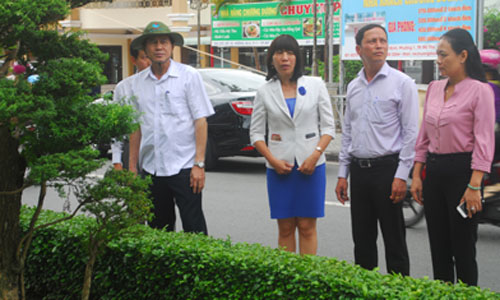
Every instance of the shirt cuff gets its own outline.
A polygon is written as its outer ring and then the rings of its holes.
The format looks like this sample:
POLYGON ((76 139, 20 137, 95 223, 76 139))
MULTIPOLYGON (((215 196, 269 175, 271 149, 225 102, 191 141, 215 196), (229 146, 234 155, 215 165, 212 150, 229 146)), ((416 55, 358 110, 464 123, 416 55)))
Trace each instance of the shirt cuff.
POLYGON ((334 138, 335 140, 335 128, 331 129, 333 128, 325 128, 320 130, 320 134, 321 136, 326 134, 327 135, 331 136, 333 140, 334 138))
POLYGON ((264 141, 265 143, 265 136, 260 134, 255 134, 250 137, 251 143, 253 145, 256 143, 254 142, 260 141, 264 141))
POLYGON ((112 162, 113 164, 117 163, 121 164, 122 162, 122 143, 120 142, 114 142, 111 144, 112 156, 112 162))
POLYGON ((474 161, 471 165, 471 169, 481 171, 486 173, 490 173, 491 169, 491 164, 482 164, 475 162, 474 161))
POLYGON ((409 168, 404 165, 400 162, 400 163, 397 169, 395 176, 395 178, 398 178, 407 181, 409 174, 411 168, 409 168))
POLYGON ((338 174, 338 176, 336 177, 345 178, 347 179, 349 175, 349 165, 341 165, 343 164, 339 165, 338 174))
POLYGON ((414 160, 416 162, 426 163, 426 154, 422 155, 420 155, 416 154, 414 160))
POLYGON ((122 164, 122 157, 121 153, 114 153, 113 151, 112 156, 112 164, 122 164))

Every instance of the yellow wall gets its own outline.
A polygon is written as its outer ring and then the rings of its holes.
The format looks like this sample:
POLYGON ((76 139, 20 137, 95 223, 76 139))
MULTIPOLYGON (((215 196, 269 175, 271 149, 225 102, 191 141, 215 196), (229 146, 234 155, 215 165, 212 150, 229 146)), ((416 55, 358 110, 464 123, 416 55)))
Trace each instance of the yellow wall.
POLYGON ((82 22, 82 30, 132 30, 130 31, 142 30, 150 21, 160 21, 170 26, 172 25, 167 15, 173 12, 170 7, 165 8, 125 8, 89 9, 80 9, 80 19, 82 22))

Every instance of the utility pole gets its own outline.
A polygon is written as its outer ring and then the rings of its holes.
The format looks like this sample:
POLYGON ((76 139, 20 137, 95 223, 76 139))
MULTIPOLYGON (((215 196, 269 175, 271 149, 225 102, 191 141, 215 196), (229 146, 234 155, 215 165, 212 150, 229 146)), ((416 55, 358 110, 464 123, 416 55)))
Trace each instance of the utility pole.
POLYGON ((316 58, 317 46, 317 29, 318 31, 317 24, 317 0, 313 0, 313 21, 314 23, 313 28, 314 32, 313 37, 312 61, 312 73, 313 77, 318 75, 317 56, 316 58))
POLYGON ((197 12, 197 49, 198 47, 197 56, 196 67, 198 68, 201 66, 200 59, 201 41, 201 34, 200 30, 201 24, 201 10, 207 8, 208 6, 208 1, 206 0, 191 0, 190 3, 190 8, 196 10, 197 12))
POLYGON ((324 73, 323 80, 326 82, 330 82, 330 63, 331 59, 330 52, 330 41, 332 38, 330 30, 330 22, 334 20, 331 19, 330 12, 330 0, 326 0, 325 3, 325 16, 324 20, 325 26, 324 53, 324 73))

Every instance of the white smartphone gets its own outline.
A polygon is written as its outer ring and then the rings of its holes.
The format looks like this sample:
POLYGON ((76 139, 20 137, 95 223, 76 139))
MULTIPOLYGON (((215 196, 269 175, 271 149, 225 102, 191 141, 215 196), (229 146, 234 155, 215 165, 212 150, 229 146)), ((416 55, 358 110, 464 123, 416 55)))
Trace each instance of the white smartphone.
POLYGON ((463 218, 467 218, 468 216, 466 206, 466 202, 464 201, 463 203, 459 204, 456 208, 459 213, 463 218))

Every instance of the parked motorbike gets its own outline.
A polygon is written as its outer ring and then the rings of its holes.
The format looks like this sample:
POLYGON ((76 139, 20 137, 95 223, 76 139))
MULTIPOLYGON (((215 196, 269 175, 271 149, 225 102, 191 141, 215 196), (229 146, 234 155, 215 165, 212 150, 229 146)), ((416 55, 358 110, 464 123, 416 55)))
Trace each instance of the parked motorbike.
MULTIPOLYGON (((478 223, 495 225, 500 227, 500 160, 492 164, 491 173, 486 174, 483 182, 484 188, 482 208, 482 211, 477 213, 478 219, 478 223)), ((419 223, 424 217, 424 207, 418 204, 413 198, 410 191, 411 181, 410 177, 407 182, 408 186, 407 193, 403 203, 403 212, 406 227, 412 227, 419 223)), ((421 178, 425 178, 425 173, 424 171, 421 178)))
POLYGON ((484 192, 483 196, 484 200, 482 204, 483 206, 482 211, 478 213, 478 222, 484 224, 489 224, 494 225, 500 227, 500 161, 496 161, 492 166, 491 172, 485 176, 484 183, 484 192))

